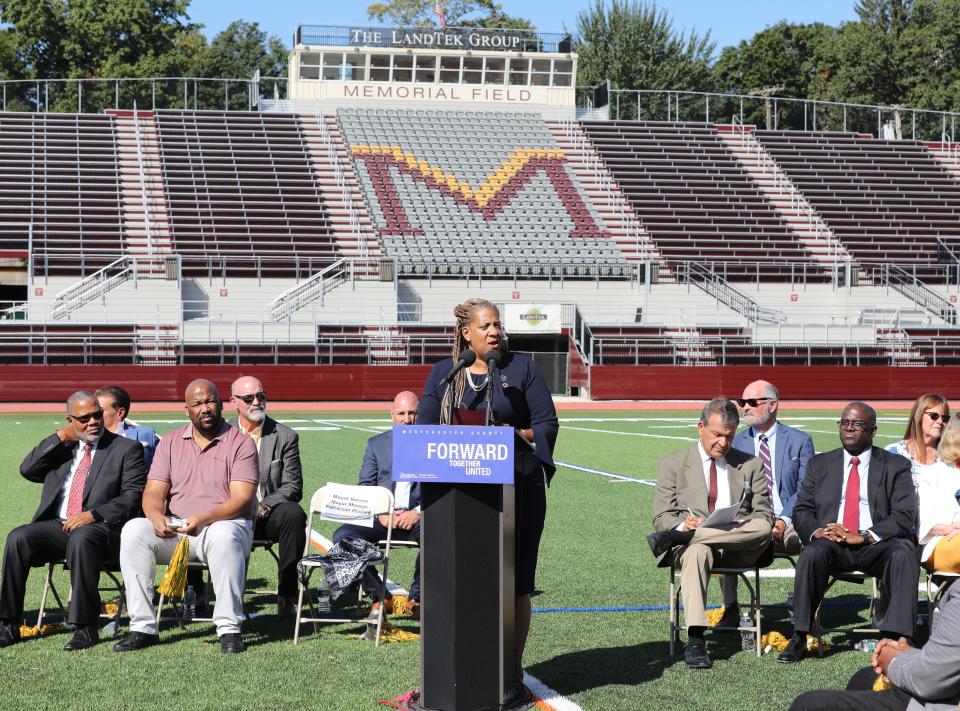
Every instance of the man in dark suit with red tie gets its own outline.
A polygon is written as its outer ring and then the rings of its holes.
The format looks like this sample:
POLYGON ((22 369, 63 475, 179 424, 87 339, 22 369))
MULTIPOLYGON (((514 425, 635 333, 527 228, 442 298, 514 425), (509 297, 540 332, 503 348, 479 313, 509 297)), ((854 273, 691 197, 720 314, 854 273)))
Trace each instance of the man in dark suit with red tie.
POLYGON ((830 574, 857 570, 879 578, 888 604, 877 624, 883 637, 893 639, 913 637, 916 612, 919 566, 913 531, 917 505, 909 460, 871 445, 876 432, 876 412, 864 402, 851 402, 844 409, 838 424, 842 448, 812 457, 793 510, 793 523, 803 545, 796 569, 794 597, 795 633, 777 660, 786 663, 798 662, 805 656, 807 635, 813 630, 815 612, 823 599, 830 574))
POLYGON ((42 440, 23 460, 20 470, 24 478, 43 485, 40 504, 31 522, 9 532, 4 550, 3 578, 0 587, 0 648, 18 642, 27 577, 30 567, 65 558, 70 571, 72 590, 68 622, 76 626, 75 634, 64 648, 69 651, 88 648, 97 642, 100 605, 98 586, 102 563, 118 556, 121 527, 138 513, 146 478, 143 449, 139 442, 106 431, 103 425, 103 411, 93 393, 78 390, 67 401, 68 425, 42 440))

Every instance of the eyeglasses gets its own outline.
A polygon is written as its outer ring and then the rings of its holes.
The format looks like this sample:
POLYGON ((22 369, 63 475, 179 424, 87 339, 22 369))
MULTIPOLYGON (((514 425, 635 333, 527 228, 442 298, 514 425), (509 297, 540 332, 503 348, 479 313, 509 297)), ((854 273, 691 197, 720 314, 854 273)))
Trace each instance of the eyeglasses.
POLYGON ((842 420, 837 421, 838 428, 843 429, 865 430, 869 427, 872 427, 871 423, 860 420, 842 420))
POLYGON ((266 401, 266 396, 265 392, 261 391, 256 393, 248 395, 233 395, 233 397, 244 402, 245 404, 249 405, 253 403, 255 399, 259 399, 262 403, 266 401))
POLYGON ((937 422, 942 418, 945 424, 949 422, 951 417, 949 414, 943 415, 937 412, 933 411, 923 411, 929 417, 932 422, 937 422))
POLYGON ((79 416, 67 415, 68 419, 74 420, 82 424, 87 424, 91 419, 102 420, 104 414, 103 409, 79 416))
POLYGON ((774 399, 769 397, 760 397, 762 398, 757 398, 737 399, 736 401, 738 405, 742 408, 749 404, 750 407, 757 407, 761 403, 774 399))

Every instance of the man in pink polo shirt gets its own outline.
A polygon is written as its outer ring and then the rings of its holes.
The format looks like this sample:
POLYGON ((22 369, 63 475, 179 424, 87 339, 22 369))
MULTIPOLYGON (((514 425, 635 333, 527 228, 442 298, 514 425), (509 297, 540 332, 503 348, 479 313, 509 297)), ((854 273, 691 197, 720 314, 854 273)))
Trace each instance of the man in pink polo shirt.
POLYGON ((222 420, 222 403, 214 383, 197 379, 185 389, 185 407, 192 423, 165 435, 158 444, 141 502, 145 517, 129 521, 122 530, 120 563, 125 583, 131 635, 114 645, 114 652, 133 651, 159 643, 158 625, 152 603, 156 563, 168 563, 181 534, 190 537, 190 559, 207 565, 216 599, 213 615, 223 654, 245 651, 240 632, 247 557, 253 540, 253 518, 259 474, 257 448, 251 438, 222 420), (182 519, 181 525, 173 525, 172 518, 182 519))

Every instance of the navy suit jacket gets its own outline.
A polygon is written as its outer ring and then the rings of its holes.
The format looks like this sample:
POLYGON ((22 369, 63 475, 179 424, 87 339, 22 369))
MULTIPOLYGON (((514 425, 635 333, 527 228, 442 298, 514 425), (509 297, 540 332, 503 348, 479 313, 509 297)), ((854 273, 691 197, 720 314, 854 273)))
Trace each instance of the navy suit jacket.
MULTIPOLYGON (((811 437, 806 433, 778 422, 775 440, 774 463, 775 489, 782 506, 781 516, 792 518, 796 498, 806 473, 808 461, 814 456, 815 452, 811 437)), ((733 442, 733 448, 756 457, 755 440, 756 432, 752 426, 738 433, 733 442)))
MULTIPOLYGON (((917 501, 912 477, 910 461, 903 457, 872 446, 868 474, 868 500, 872 523, 871 529, 882 539, 899 538, 914 539, 913 529, 917 513, 917 501)), ((816 456, 811 461, 794 508, 793 524, 802 542, 807 543, 816 530, 841 519, 840 502, 843 484, 843 450, 839 448, 816 456)))
MULTIPOLYGON (((376 486, 383 486, 394 492, 396 482, 392 481, 392 430, 374 436, 369 439, 362 463, 359 479, 359 485, 376 486)), ((420 484, 415 482, 411 488, 409 509, 416 508, 420 503, 420 484)))

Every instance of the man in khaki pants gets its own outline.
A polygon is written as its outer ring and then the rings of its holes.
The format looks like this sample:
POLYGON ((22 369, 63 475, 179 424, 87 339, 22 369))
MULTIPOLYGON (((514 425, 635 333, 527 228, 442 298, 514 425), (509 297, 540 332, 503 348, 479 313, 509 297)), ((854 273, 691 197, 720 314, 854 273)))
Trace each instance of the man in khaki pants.
POLYGON ((664 457, 659 464, 654 503, 654 532, 646 538, 660 566, 666 567, 679 561, 681 568, 681 592, 688 635, 685 663, 691 668, 708 668, 712 665, 707 653, 703 634, 707 626, 705 606, 707 589, 712 568, 722 553, 724 565, 740 566, 754 564, 770 542, 773 517, 766 478, 761 460, 731 448, 739 420, 736 406, 728 399, 716 398, 704 405, 698 425, 699 440, 682 451, 664 457), (734 523, 721 527, 702 526, 707 517, 716 510, 735 504, 742 496, 743 500, 734 523))

